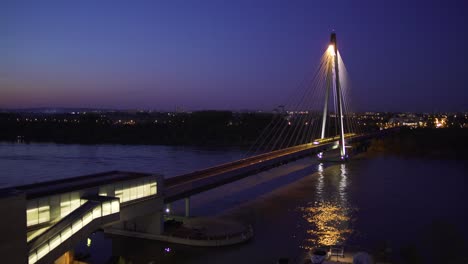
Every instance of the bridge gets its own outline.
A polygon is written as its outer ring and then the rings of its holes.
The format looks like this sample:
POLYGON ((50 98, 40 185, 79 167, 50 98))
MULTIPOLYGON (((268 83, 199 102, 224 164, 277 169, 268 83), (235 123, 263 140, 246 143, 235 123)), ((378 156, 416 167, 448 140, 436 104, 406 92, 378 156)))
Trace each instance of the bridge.
MULTIPOLYGON (((322 61, 312 82, 315 91, 321 91, 325 94, 320 115, 312 111, 301 110, 288 115, 278 114, 278 119, 271 122, 259 138, 255 150, 242 159, 171 178, 164 179, 162 175, 115 171, 41 183, 13 187, 0 190, 0 210, 9 212, 3 219, 0 228, 3 235, 0 241, 2 255, 7 256, 5 261, 11 263, 51 263, 84 239, 91 233, 98 229, 113 230, 118 233, 128 231, 152 234, 158 236, 164 232, 164 214, 174 201, 185 200, 185 217, 190 217, 190 197, 197 194, 298 159, 310 156, 344 163, 349 157, 349 147, 353 144, 383 136, 393 131, 389 130, 366 133, 352 130, 357 127, 351 115, 346 113, 348 105, 342 85, 344 79, 339 76, 341 72, 346 72, 337 48, 336 33, 331 33, 330 45, 322 57, 322 61), (330 112, 330 103, 334 103, 334 113, 330 112)), ((305 92, 296 108, 303 108, 304 98, 318 97, 305 92)))
MULTIPOLYGON (((318 154, 339 148, 339 140, 332 140, 321 143, 309 143, 269 152, 216 166, 202 170, 171 178, 165 179, 165 183, 166 191, 164 200, 166 204, 206 191, 253 174, 255 174, 289 162, 295 160, 315 154, 318 154)), ((345 138, 345 142, 349 143, 363 141, 375 137, 384 135, 391 130, 387 131, 362 135, 351 135, 345 138)), ((187 217, 189 212, 186 212, 187 217)))

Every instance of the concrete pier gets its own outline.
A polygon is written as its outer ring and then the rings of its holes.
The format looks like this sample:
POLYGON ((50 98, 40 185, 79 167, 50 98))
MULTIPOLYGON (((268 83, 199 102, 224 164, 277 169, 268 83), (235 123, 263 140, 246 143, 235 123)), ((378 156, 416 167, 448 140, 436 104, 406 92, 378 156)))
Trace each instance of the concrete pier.
POLYGON ((186 197, 185 200, 185 217, 190 217, 190 197, 186 197))

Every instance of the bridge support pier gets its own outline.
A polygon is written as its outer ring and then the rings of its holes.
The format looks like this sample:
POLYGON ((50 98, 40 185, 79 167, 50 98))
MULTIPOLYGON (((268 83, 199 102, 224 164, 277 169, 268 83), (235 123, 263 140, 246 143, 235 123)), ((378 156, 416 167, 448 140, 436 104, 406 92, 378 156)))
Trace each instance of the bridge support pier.
POLYGON ((185 200, 185 217, 190 217, 190 197, 186 197, 185 200))
POLYGON ((124 232, 135 232, 153 234, 158 235, 164 232, 164 219, 163 215, 162 210, 147 215, 135 217, 135 218, 115 224, 110 227, 104 230, 109 233, 114 233, 113 230, 124 232))
POLYGON ((128 235, 133 232, 159 235, 164 232, 164 211, 165 207, 161 196, 156 198, 150 199, 135 203, 130 206, 122 206, 120 212, 120 221, 112 224, 110 226, 104 227, 104 232, 120 235, 128 235))

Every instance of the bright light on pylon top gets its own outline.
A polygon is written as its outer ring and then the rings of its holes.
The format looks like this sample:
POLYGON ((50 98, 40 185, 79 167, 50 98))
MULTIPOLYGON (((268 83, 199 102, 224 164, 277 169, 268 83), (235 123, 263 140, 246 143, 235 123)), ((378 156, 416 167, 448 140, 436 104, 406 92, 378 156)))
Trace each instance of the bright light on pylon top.
POLYGON ((330 56, 334 56, 336 55, 335 52, 335 48, 333 44, 330 44, 327 50, 328 55, 330 56))

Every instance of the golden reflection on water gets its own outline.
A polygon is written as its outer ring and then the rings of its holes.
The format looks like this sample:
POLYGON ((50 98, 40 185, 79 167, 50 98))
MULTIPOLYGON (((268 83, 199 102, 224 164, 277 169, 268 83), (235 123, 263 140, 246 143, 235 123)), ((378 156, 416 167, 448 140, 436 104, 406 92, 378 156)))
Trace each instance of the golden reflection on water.
POLYGON ((350 226, 351 220, 350 213, 351 209, 348 204, 347 196, 348 176, 346 164, 342 164, 324 171, 323 164, 319 164, 318 169, 318 176, 315 193, 315 201, 309 203, 308 206, 300 208, 303 214, 303 218, 308 222, 306 233, 307 233, 302 248, 309 249, 319 246, 327 246, 343 244, 352 232, 350 226))

